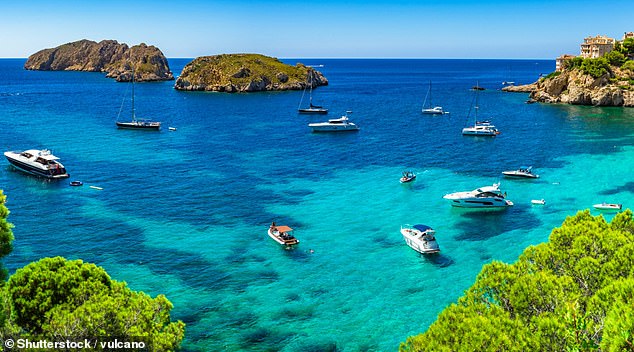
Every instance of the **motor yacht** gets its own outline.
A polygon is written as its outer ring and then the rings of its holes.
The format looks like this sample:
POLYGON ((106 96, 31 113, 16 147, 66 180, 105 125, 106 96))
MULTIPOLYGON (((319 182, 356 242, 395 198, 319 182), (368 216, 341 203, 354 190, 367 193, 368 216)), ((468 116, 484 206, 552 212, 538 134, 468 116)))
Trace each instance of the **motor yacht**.
POLYGON ((438 253, 440 249, 435 238, 435 231, 430 226, 420 224, 411 226, 413 225, 406 224, 401 226, 401 233, 407 245, 416 251, 422 254, 438 253))
POLYGON ((539 178, 539 175, 536 174, 532 172, 532 166, 527 167, 523 166, 516 170, 509 171, 505 171, 501 172, 507 177, 518 178, 539 178))
POLYGON ((293 229, 288 226, 283 225, 279 226, 273 222, 268 230, 268 235, 274 240, 278 243, 285 246, 290 246, 298 244, 299 240, 295 238, 292 233, 293 229))
POLYGON ((314 132, 328 132, 351 131, 358 131, 359 127, 355 124, 349 121, 347 114, 351 113, 351 111, 347 111, 347 113, 339 118, 335 119, 329 119, 327 122, 311 123, 308 125, 312 130, 314 132))
POLYGON ((455 207, 476 208, 486 208, 505 207, 512 206, 514 203, 506 199, 506 193, 502 193, 499 188, 499 182, 490 186, 486 186, 470 191, 458 192, 445 195, 443 198, 449 200, 451 205, 455 207))
POLYGON ((40 150, 33 149, 20 152, 8 151, 3 154, 12 165, 19 170, 37 176, 52 179, 68 178, 69 176, 63 164, 59 162, 59 158, 55 156, 48 150, 40 150))

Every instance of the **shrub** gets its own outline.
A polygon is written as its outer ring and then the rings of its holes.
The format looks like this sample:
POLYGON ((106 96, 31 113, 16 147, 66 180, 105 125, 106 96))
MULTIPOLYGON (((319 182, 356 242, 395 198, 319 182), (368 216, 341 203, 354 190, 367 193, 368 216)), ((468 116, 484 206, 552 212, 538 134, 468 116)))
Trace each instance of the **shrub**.
POLYGON ((607 59, 603 57, 599 58, 593 59, 584 59, 581 65, 581 70, 585 73, 590 75, 595 78, 600 77, 609 72, 609 64, 607 59))

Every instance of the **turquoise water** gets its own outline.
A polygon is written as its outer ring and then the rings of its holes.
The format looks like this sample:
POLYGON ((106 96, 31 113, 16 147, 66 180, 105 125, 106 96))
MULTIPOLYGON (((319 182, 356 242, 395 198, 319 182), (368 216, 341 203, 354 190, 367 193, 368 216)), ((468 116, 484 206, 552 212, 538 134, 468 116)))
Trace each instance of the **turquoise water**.
MULTIPOLYGON (((79 258, 102 265, 112 277, 151 294, 164 293, 174 304, 173 317, 187 322, 185 351, 276 351, 394 351, 407 336, 423 332, 441 310, 470 286, 482 265, 493 260, 514 261, 526 246, 546 241, 551 230, 576 211, 604 201, 634 205, 632 166, 634 158, 634 109, 525 104, 526 94, 500 93, 501 81, 531 82, 554 69, 554 61, 506 60, 284 60, 320 66, 331 85, 314 90, 314 101, 330 108, 330 119, 352 109, 351 119, 362 128, 357 134, 311 134, 306 124, 323 119, 295 114, 302 92, 230 94, 178 92, 172 89, 173 82, 137 84, 137 115, 156 119, 179 130, 144 133, 117 130, 113 125, 128 86, 95 73, 23 71, 24 60, 0 59, 0 139, 5 149, 49 148, 62 159, 73 179, 83 180, 84 188, 69 187, 67 182, 47 182, 18 173, 5 163, 0 169, 0 187, 6 192, 16 238, 14 251, 5 261, 11 271, 47 255, 79 258), (441 198, 446 193, 476 188, 498 182, 516 206, 502 211, 468 211, 452 208, 441 198), (399 233, 401 223, 422 223, 435 227, 442 252, 438 256, 423 257, 406 246, 399 233), (491 139, 462 137, 459 130, 465 125, 476 81, 487 90, 480 93, 480 117, 490 117, 503 134, 491 139), (266 231, 271 221, 294 227, 301 244, 294 250, 284 250, 266 236, 266 231), (504 180, 501 171, 531 164, 541 176, 537 181, 504 180), (423 116, 419 109, 432 79, 434 102, 452 113, 444 116, 423 116), (415 183, 403 185, 397 181, 405 168, 418 172, 415 183), (531 206, 530 199, 546 199, 546 206, 531 206)), ((178 73, 187 60, 170 60, 173 71, 178 73)))

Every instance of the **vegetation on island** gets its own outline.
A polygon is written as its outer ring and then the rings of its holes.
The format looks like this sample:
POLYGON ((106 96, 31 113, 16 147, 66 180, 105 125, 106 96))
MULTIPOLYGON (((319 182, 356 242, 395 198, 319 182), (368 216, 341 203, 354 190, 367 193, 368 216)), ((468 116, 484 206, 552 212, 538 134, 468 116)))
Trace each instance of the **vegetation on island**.
POLYGON ((634 295, 634 223, 630 209, 617 214, 609 224, 602 216, 593 217, 586 209, 565 220, 562 226, 553 230, 548 242, 527 248, 515 264, 507 264, 497 261, 485 265, 474 283, 457 302, 447 307, 425 333, 408 338, 400 347, 401 352, 426 351, 587 351, 591 350, 620 351, 634 349, 634 295))
POLYGON ((320 72, 300 63, 294 66, 288 65, 275 58, 257 54, 224 54, 220 55, 199 57, 186 65, 175 84, 175 89, 184 90, 231 92, 247 92, 269 90, 293 90, 303 89, 308 86, 309 79, 313 87, 329 84, 327 80, 320 72))
POLYGON ((79 71, 98 72, 106 72, 108 77, 124 82, 131 81, 133 70, 136 81, 152 81, 173 80, 174 78, 167 61, 161 50, 154 46, 149 46, 143 43, 130 47, 124 43, 119 43, 114 40, 104 40, 99 43, 85 39, 55 47, 41 50, 29 56, 24 66, 27 70, 79 71))
MULTIPOLYGON (((180 321, 172 322, 170 316, 172 305, 163 294, 153 298, 142 292, 132 291, 125 283, 111 279, 104 269, 95 265, 78 260, 68 260, 60 257, 42 259, 19 269, 6 281, 0 280, 0 338, 21 336, 36 339, 55 339, 71 337, 75 340, 91 339, 108 336, 124 340, 137 342, 141 339, 154 351, 173 351, 178 349, 183 338, 185 324, 180 321)), ((7 222, 8 210, 4 205, 6 198, 0 190, 0 256, 4 256, 11 251, 13 236, 11 229, 12 225, 7 222)))
MULTIPOLYGON (((6 202, 6 197, 1 189, 0 192, 0 260, 12 252, 13 247, 12 243, 14 239, 12 230, 13 225, 7 220, 9 213, 9 211, 5 204, 6 202)), ((0 261, 0 282, 4 282, 6 279, 8 274, 6 269, 0 261)))

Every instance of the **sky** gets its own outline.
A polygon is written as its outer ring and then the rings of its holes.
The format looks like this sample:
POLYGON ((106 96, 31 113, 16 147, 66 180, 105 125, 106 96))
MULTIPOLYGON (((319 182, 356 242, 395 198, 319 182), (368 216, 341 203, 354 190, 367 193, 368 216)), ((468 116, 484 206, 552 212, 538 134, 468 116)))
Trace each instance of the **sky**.
POLYGON ((357 0, 337 1, 331 0, 309 1, 285 0, 212 0, 170 1, 154 0, 100 1, 0 0, 0 58, 25 58, 39 50, 82 39, 99 40, 112 39, 132 45, 142 42, 159 47, 170 58, 188 58, 225 53, 256 53, 283 58, 492 58, 553 59, 561 54, 577 54, 584 37, 599 34, 621 39, 624 32, 634 31, 634 0, 612 0, 607 7, 602 1, 570 0, 501 1, 497 0, 466 1, 438 0, 357 0))

